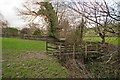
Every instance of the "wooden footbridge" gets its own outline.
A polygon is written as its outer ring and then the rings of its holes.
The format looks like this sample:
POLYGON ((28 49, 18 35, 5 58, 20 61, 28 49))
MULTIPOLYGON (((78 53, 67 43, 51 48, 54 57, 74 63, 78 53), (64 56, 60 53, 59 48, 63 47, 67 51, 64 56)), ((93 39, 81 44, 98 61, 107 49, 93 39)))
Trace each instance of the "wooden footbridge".
POLYGON ((54 42, 53 43, 48 41, 46 41, 46 49, 47 53, 51 53, 51 54, 59 56, 59 57, 63 55, 73 55, 74 59, 75 57, 75 55, 80 55, 80 54, 85 56, 83 57, 97 57, 104 54, 105 53, 107 53, 107 45, 106 44, 104 45, 100 43, 96 42, 92 42, 84 41, 77 43, 65 43, 64 41, 54 42))

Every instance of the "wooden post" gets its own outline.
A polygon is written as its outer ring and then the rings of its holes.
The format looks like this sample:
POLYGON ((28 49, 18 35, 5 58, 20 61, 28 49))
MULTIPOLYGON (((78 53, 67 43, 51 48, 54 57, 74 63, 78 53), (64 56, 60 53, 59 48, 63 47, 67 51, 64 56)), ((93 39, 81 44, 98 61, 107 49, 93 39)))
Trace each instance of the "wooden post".
POLYGON ((108 44, 107 42, 106 47, 106 53, 108 54, 109 49, 108 44))
POLYGON ((85 54, 83 54, 83 65, 85 63, 87 56, 87 42, 85 45, 85 54))
POLYGON ((48 42, 46 40, 46 53, 48 53, 48 42))
POLYGON ((73 63, 75 63, 75 42, 73 45, 73 63))
POLYGON ((60 50, 59 55, 59 59, 61 59, 61 42, 59 46, 59 52, 60 50))
POLYGON ((85 59, 87 56, 87 44, 85 44, 85 59))
POLYGON ((97 57, 99 56, 98 51, 99 53, 98 48, 98 44, 96 44, 96 45, 97 57))

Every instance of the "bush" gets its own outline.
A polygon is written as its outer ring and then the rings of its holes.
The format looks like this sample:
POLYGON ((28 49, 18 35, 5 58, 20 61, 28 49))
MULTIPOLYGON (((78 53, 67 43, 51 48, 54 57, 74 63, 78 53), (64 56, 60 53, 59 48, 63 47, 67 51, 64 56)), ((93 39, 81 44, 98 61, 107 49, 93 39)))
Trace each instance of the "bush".
POLYGON ((71 31, 67 34, 65 42, 66 41, 68 43, 73 43, 77 42, 77 37, 79 36, 76 35, 76 31, 74 30, 72 31, 71 31))
POLYGON ((41 34, 41 31, 38 29, 34 31, 33 35, 41 36, 42 32, 41 34))
POLYGON ((7 27, 9 28, 4 28, 3 27, 2 32, 5 37, 6 35, 9 36, 18 36, 18 29, 14 28, 7 27))
POLYGON ((47 35, 50 37, 56 38, 55 37, 54 33, 50 32, 49 31, 47 35))
POLYGON ((31 32, 29 28, 23 28, 20 32, 20 34, 30 34, 30 32, 31 32))

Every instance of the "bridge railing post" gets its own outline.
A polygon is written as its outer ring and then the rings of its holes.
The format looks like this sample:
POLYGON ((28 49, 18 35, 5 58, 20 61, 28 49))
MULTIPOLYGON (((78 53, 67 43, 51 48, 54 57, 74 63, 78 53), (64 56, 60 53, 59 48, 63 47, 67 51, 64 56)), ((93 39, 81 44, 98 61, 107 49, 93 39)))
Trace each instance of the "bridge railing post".
POLYGON ((49 53, 47 52, 48 50, 48 43, 46 39, 46 53, 49 53))
POLYGON ((75 43, 73 43, 73 62, 75 65, 75 43))
POLYGON ((98 44, 96 44, 96 48, 97 56, 98 58, 98 54, 99 50, 98 52, 99 48, 98 50, 98 44))
POLYGON ((59 59, 61 59, 61 44, 60 42, 59 49, 59 59))
POLYGON ((87 44, 85 44, 85 59, 87 56, 87 44))
POLYGON ((73 45, 73 61, 75 58, 75 42, 73 45))

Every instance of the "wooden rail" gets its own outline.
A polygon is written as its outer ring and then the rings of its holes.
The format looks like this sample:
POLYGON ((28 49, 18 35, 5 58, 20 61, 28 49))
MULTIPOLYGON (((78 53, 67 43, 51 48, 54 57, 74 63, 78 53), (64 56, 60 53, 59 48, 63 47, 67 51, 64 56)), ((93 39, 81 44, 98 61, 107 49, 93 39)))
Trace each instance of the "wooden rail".
POLYGON ((71 43, 68 44, 64 42, 53 42, 55 43, 47 42, 46 40, 46 49, 47 53, 52 53, 54 55, 60 55, 58 56, 65 55, 73 55, 74 58, 76 56, 74 55, 84 54, 86 58, 87 57, 90 56, 92 54, 97 56, 102 53, 101 52, 100 50, 102 50, 98 48, 104 48, 100 46, 102 45, 96 42, 87 42, 77 43, 69 44, 71 43))

